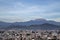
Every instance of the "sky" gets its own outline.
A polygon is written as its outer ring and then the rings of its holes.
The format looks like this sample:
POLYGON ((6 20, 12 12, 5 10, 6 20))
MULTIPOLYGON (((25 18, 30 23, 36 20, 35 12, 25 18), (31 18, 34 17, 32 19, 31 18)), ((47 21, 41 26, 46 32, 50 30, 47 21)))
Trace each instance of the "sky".
POLYGON ((0 21, 11 22, 20 22, 29 21, 30 20, 44 18, 42 19, 53 20, 59 22, 60 22, 60 0, 0 0, 0 21))

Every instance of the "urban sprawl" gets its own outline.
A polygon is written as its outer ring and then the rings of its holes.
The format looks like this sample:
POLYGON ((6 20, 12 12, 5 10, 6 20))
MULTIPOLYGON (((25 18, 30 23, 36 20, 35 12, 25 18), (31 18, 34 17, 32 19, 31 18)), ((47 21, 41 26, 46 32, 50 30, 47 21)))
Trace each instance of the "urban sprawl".
POLYGON ((60 40, 60 30, 0 30, 0 40, 60 40))

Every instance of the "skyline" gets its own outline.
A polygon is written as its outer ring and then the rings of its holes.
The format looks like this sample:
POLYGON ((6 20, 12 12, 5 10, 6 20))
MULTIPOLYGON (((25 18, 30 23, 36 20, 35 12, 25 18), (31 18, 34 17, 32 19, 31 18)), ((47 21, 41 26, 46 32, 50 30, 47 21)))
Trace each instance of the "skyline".
POLYGON ((35 19, 44 18, 42 19, 47 19, 50 20, 48 19, 53 20, 60 22, 60 0, 0 0, 0 21, 11 22, 21 22, 35 19))

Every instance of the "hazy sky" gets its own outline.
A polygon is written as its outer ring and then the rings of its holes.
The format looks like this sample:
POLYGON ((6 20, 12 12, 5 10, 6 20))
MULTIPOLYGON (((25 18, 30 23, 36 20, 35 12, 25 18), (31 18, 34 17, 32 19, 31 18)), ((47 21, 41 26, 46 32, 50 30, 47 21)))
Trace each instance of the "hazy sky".
POLYGON ((11 22, 17 22, 28 21, 29 20, 42 18, 46 19, 50 19, 55 20, 60 22, 60 0, 0 0, 0 21, 11 22))

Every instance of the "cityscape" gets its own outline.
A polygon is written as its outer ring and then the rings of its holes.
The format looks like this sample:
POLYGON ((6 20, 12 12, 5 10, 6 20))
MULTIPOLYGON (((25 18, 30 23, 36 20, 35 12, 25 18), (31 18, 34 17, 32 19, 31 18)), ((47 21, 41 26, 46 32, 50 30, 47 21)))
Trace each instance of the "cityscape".
POLYGON ((0 40, 60 40, 60 0, 0 0, 0 40))
POLYGON ((37 31, 31 30, 9 30, 3 31, 5 30, 0 30, 0 40, 60 40, 60 30, 35 30, 37 31))

